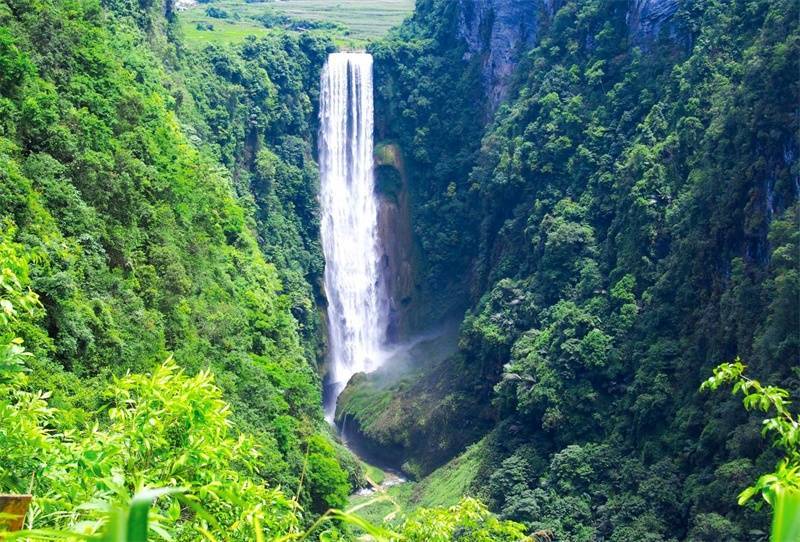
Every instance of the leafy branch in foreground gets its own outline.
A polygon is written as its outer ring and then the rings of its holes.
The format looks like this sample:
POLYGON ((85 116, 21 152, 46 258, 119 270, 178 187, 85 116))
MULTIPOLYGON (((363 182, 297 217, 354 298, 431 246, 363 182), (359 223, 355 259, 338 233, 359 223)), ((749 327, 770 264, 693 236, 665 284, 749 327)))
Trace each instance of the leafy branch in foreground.
MULTIPOLYGON (((276 536, 264 531, 262 521, 257 514, 248 518, 255 542, 282 542, 314 540, 325 542, 349 540, 337 527, 327 528, 331 523, 349 526, 358 530, 374 542, 448 542, 452 540, 463 542, 515 542, 549 540, 536 534, 526 538, 523 526, 515 522, 498 520, 480 501, 465 497, 459 504, 448 508, 419 509, 404 522, 399 532, 374 524, 355 514, 356 508, 345 511, 330 509, 305 531, 276 536)), ((104 518, 102 531, 94 534, 85 534, 71 530, 49 529, 34 529, 10 533, 0 532, 7 542, 18 540, 53 541, 59 540, 105 542, 146 542, 153 539, 150 533, 155 533, 158 539, 173 540, 172 536, 151 512, 157 498, 174 495, 181 504, 190 505, 192 511, 210 522, 212 530, 204 528, 198 529, 204 540, 212 542, 229 540, 227 534, 205 510, 180 488, 168 488, 144 489, 136 494, 127 505, 110 509, 104 518)))
POLYGON ((744 395, 743 404, 748 411, 759 410, 766 413, 774 412, 775 416, 763 420, 762 436, 772 435, 773 445, 783 450, 786 455, 779 464, 775 472, 761 476, 755 484, 742 492, 739 497, 739 503, 744 504, 757 493, 761 493, 766 501, 774 506, 774 492, 784 489, 800 490, 800 419, 789 410, 789 391, 775 386, 763 385, 758 381, 743 375, 745 366, 738 357, 733 363, 724 363, 714 369, 714 375, 701 384, 701 390, 715 390, 724 384, 733 383, 733 394, 740 393, 744 395))
POLYGON ((773 507, 773 522, 771 540, 775 542, 795 542, 800 539, 800 418, 788 409, 791 403, 789 391, 779 387, 763 384, 744 375, 745 366, 738 357, 734 362, 721 364, 714 371, 714 375, 701 384, 701 390, 715 390, 725 384, 733 383, 733 394, 743 394, 743 404, 748 411, 756 410, 775 415, 763 420, 762 436, 771 436, 774 446, 782 450, 786 455, 777 466, 775 472, 764 474, 751 486, 742 491, 739 496, 739 504, 743 505, 759 492, 766 502, 773 507))

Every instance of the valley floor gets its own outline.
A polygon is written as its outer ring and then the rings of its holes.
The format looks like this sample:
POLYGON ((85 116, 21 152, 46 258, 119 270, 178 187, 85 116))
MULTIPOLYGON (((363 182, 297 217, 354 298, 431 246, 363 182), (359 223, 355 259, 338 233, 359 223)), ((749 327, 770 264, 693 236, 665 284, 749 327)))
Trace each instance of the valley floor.
POLYGON ((447 507, 455 505, 465 496, 473 496, 472 486, 477 474, 481 458, 485 450, 485 441, 483 440, 470 447, 462 454, 419 481, 412 481, 400 478, 394 473, 383 471, 365 462, 367 477, 376 484, 373 490, 368 492, 358 491, 350 497, 349 508, 365 519, 376 524, 387 523, 391 525, 399 525, 408 514, 421 507, 447 507))

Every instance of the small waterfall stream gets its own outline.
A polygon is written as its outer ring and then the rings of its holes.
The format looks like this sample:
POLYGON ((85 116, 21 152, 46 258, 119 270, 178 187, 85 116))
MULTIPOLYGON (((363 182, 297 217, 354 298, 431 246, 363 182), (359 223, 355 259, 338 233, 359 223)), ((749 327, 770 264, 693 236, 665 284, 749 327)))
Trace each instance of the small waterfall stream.
POLYGON ((321 77, 319 157, 321 180, 320 196, 321 208, 321 235, 325 260, 324 286, 328 302, 330 372, 325 409, 329 421, 333 419, 337 397, 354 373, 372 371, 380 365, 388 320, 388 302, 380 271, 380 242, 377 225, 378 203, 375 188, 373 161, 373 103, 372 56, 366 53, 347 52, 330 54, 321 77))

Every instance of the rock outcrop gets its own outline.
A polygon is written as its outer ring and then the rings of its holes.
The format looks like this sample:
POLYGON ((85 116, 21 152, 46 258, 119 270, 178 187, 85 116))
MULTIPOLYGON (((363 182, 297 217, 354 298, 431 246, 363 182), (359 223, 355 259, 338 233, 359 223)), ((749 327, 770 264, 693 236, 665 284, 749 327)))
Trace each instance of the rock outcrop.
POLYGON ((507 97, 512 75, 522 53, 534 45, 539 35, 540 23, 544 17, 551 16, 558 7, 559 0, 459 0, 458 35, 467 45, 466 59, 477 57, 481 58, 483 83, 486 91, 489 107, 493 110, 507 97))
MULTIPOLYGON (((551 20, 562 4, 562 0, 457 0, 459 4, 457 27, 458 36, 467 46, 465 60, 480 58, 482 80, 491 114, 508 95, 514 71, 523 53, 536 44, 544 24, 551 20)), ((677 38, 678 30, 673 18, 680 5, 680 0, 628 0, 627 21, 632 44, 648 49, 664 31, 673 39, 677 38)))
POLYGON ((673 21, 673 17, 679 8, 680 0, 630 0, 627 19, 631 41, 634 45, 648 47, 665 31, 674 39, 677 29, 673 21))
POLYGON ((401 151, 398 145, 391 143, 379 143, 375 149, 375 164, 377 191, 379 196, 378 215, 378 232, 383 250, 381 257, 382 275, 390 300, 389 326, 387 332, 388 340, 393 343, 405 339, 413 326, 411 318, 417 311, 413 310, 417 295, 418 286, 416 282, 414 259, 414 245, 411 225, 406 174, 401 151))
POLYGON ((359 373, 353 376, 339 397, 336 408, 335 421, 348 445, 362 457, 376 465, 399 470, 414 478, 421 478, 449 460, 487 432, 493 422, 491 403, 474 401, 474 389, 463 382, 461 366, 454 358, 457 347, 458 328, 454 326, 437 335, 428 337, 397 349, 396 354, 377 370, 369 374, 359 373))

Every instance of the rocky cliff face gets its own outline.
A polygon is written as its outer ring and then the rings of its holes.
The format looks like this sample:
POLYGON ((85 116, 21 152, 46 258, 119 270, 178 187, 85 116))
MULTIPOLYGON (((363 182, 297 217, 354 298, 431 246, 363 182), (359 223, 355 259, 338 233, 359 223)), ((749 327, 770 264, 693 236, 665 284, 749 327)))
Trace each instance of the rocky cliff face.
POLYGON ((673 17, 679 8, 680 0, 630 0, 627 18, 631 41, 635 45, 647 47, 661 34, 663 29, 674 39, 677 30, 673 22, 673 17))
POLYGON ((467 45, 466 59, 477 57, 481 58, 483 83, 486 91, 489 105, 492 110, 507 96, 512 75, 521 54, 527 49, 534 45, 539 34, 540 22, 557 9, 559 0, 459 0, 458 35, 467 45))
MULTIPOLYGON (((482 79, 491 113, 507 97, 514 70, 522 54, 536 44, 542 28, 562 5, 562 0, 457 0, 459 4, 457 30, 459 38, 465 42, 467 49, 464 59, 480 58, 482 79)), ((680 0, 628 0, 627 20, 632 45, 648 48, 664 31, 674 39, 677 33, 674 16, 680 6, 680 0)))
POLYGON ((382 275, 385 281, 390 300, 390 318, 387 336, 390 342, 397 342, 405 339, 414 327, 413 316, 419 312, 416 308, 418 286, 415 278, 414 248, 409 209, 407 179, 401 151, 396 144, 379 143, 375 150, 375 166, 377 186, 377 192, 379 196, 378 217, 378 231, 383 249, 381 257, 382 275))

